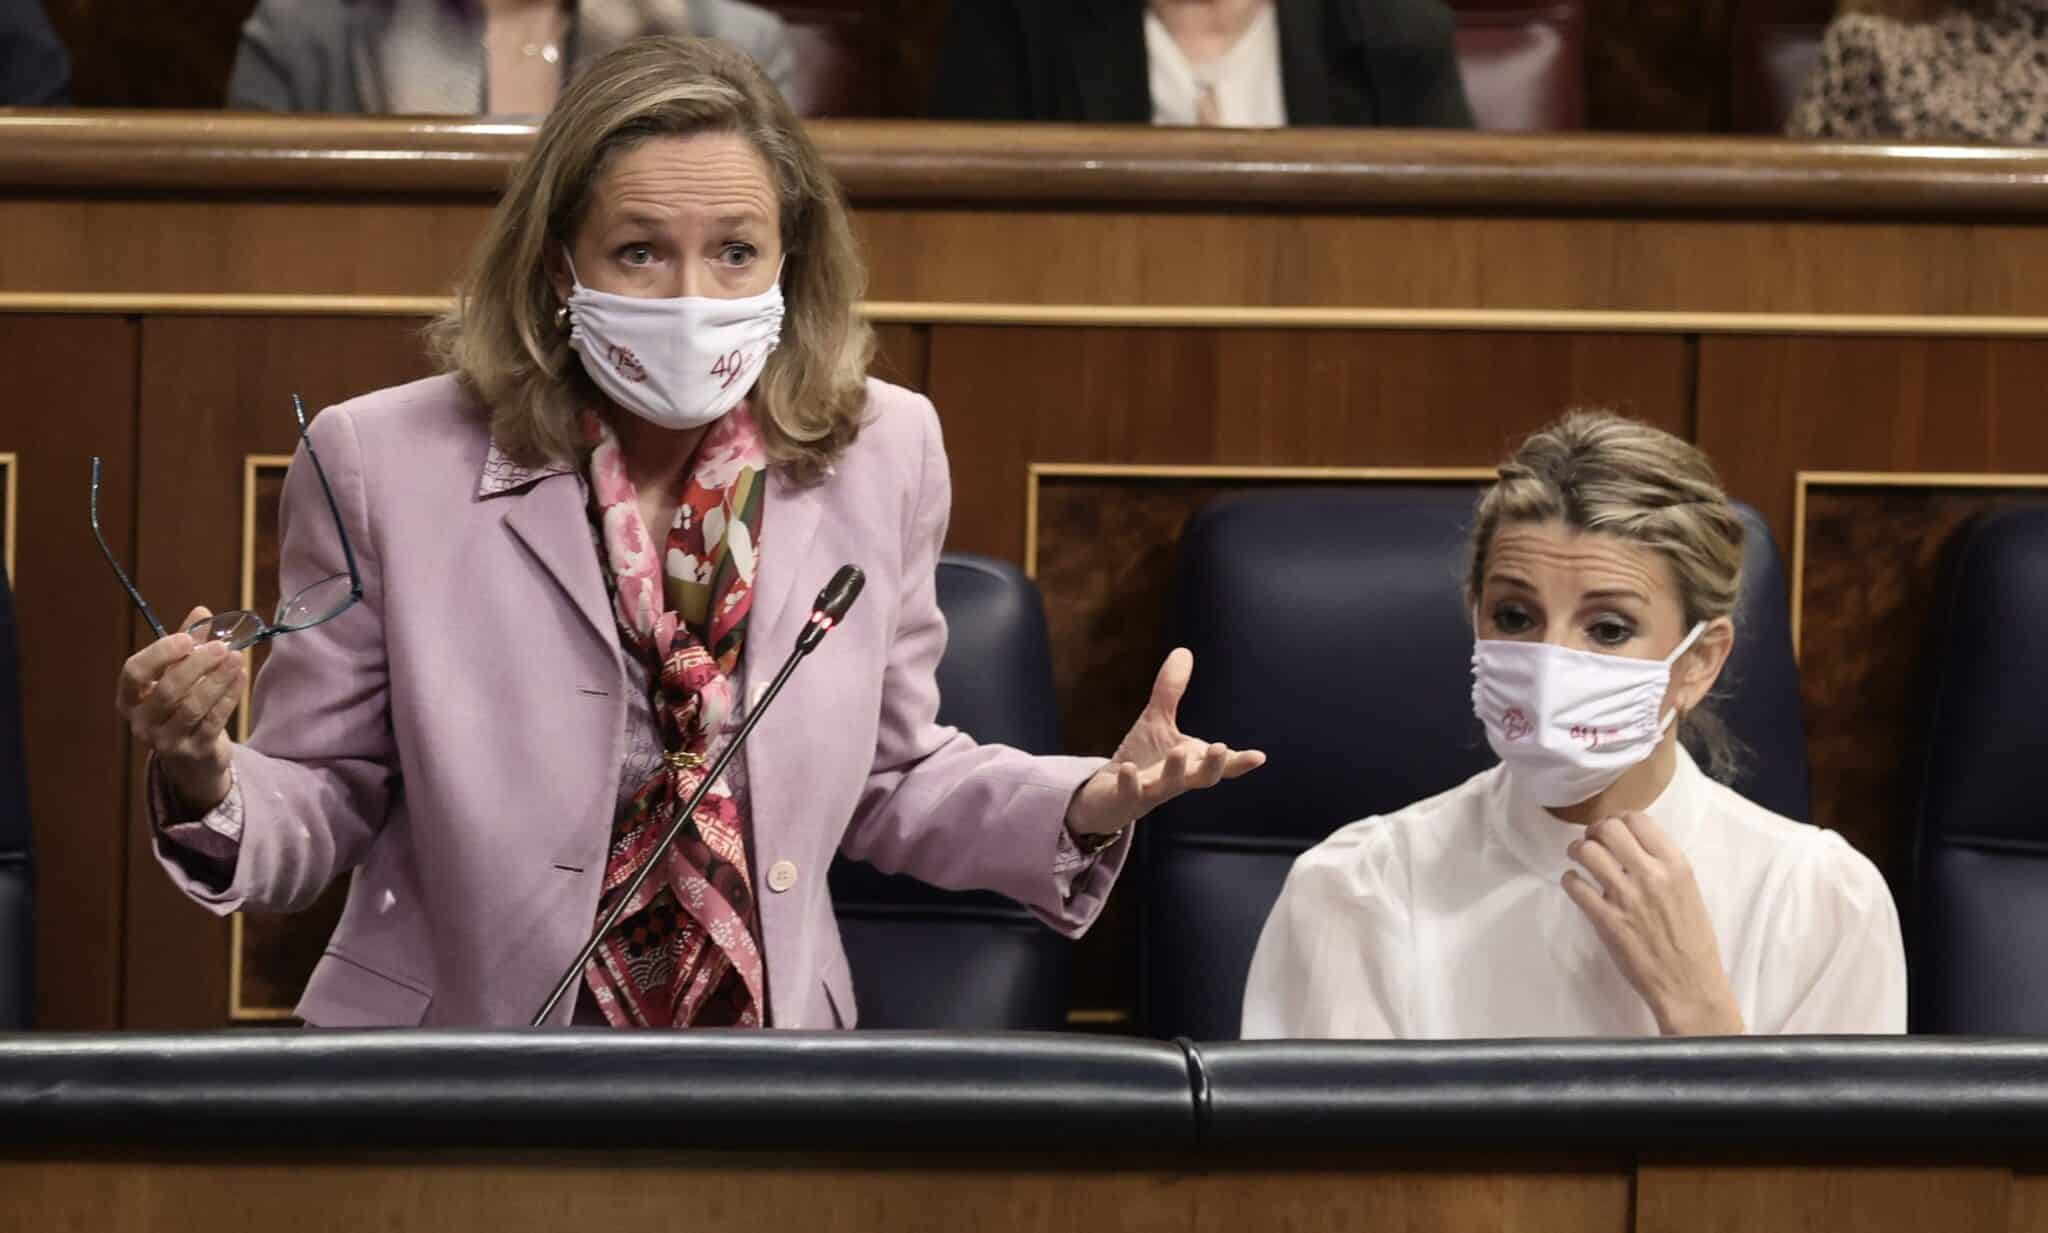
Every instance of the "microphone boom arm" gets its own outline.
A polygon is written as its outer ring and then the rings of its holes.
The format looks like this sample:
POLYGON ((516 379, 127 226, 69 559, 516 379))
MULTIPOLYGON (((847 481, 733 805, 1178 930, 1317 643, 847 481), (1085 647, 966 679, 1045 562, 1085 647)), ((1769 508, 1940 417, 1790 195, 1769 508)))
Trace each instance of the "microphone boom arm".
POLYGON ((541 1027, 582 973, 586 964, 653 870, 657 867, 685 825, 693 819, 696 808, 718 780, 795 670, 850 607, 864 580, 857 568, 843 567, 819 598, 792 651, 756 705, 752 707, 738 732, 719 754, 683 809, 676 815, 654 851, 616 897, 573 962, 569 966, 531 1022, 532 1027, 541 1027))

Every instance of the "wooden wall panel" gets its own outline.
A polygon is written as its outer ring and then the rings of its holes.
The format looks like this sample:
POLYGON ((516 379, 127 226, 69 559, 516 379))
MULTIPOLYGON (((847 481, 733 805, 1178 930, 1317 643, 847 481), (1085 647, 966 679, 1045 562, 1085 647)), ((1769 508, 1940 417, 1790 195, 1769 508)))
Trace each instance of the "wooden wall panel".
POLYGON ((276 203, 171 201, 39 201, 16 198, 0 202, 0 233, 9 236, 3 282, 7 289, 196 294, 234 290, 266 295, 447 295, 488 215, 489 201, 458 203, 323 200, 276 203))
POLYGON ((1108 305, 1243 305, 1859 314, 2048 314, 2048 231, 2018 225, 1807 221, 1729 218, 1483 216, 1362 211, 1324 215, 1224 212, 901 210, 864 206, 857 217, 874 264, 872 298, 882 300, 1108 305))
POLYGON ((939 407, 954 471, 953 548, 1022 559, 1026 467, 1033 462, 1279 465, 1424 466, 1489 465, 1517 439, 1576 403, 1615 406, 1683 434, 1687 421, 1687 342, 1670 336, 1424 334, 1419 332, 1068 328, 936 326, 932 331, 929 391, 939 407))
POLYGON ((1734 494, 1761 509, 1790 557, 1794 474, 1797 470, 2020 472, 2048 472, 2048 340, 2004 339, 1824 338, 1818 337, 1711 337, 1700 341, 1698 439, 1734 494))
MULTIPOLYGON (((289 397, 300 392, 310 412, 369 390, 426 375, 430 371, 418 338, 419 321, 400 318, 196 318, 148 319, 142 330, 140 489, 142 507, 166 512, 140 527, 138 584, 169 622, 199 603, 220 611, 240 603, 244 458, 250 454, 290 454, 297 445, 289 397)), ((169 885, 146 842, 132 845, 128 893, 127 1027, 164 1029, 220 1026, 227 1019, 227 924, 186 901, 169 885)), ((139 798, 126 816, 139 817, 139 798)))
POLYGON ((913 390, 924 391, 928 384, 930 330, 926 326, 905 324, 883 324, 875 327, 877 347, 872 373, 879 378, 913 390))
MULTIPOLYGON (((863 204, 854 220, 872 262, 871 300, 966 305, 1309 307, 1368 309, 1823 314, 2048 315, 2048 230, 2017 225, 1720 219, 1523 217, 1359 211, 1315 216, 1236 210, 1201 213, 1106 208, 1075 212, 908 208, 863 204)), ((490 210, 488 196, 449 200, 139 201, 16 196, 0 202, 0 290, 25 292, 408 296, 446 296, 490 210)))
POLYGON ((15 453, 18 479, 16 599, 36 875, 36 1026, 44 1028, 111 1028, 119 1025, 122 898, 125 875, 125 732, 112 708, 114 682, 142 624, 104 562, 88 528, 89 457, 103 457, 100 520, 113 552, 133 566, 136 511, 132 493, 137 365, 136 326, 123 318, 9 317, 0 320, 0 368, 9 376, 0 414, 0 452, 15 453))

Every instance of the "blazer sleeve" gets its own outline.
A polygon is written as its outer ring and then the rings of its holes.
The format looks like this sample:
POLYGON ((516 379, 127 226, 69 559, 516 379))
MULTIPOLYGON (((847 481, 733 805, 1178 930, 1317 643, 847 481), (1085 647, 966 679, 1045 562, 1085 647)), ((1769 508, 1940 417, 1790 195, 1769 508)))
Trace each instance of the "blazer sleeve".
POLYGON ((929 402, 921 399, 919 490, 905 544, 897 622, 887 657, 876 753, 852 822, 841 845, 844 853, 888 872, 905 873, 945 889, 991 889, 1023 903, 1057 931, 1077 937, 1097 916, 1129 851, 1129 832, 1080 871, 1062 870, 1060 858, 1067 806, 1076 790, 1104 764, 1100 758, 1036 757, 1006 746, 984 744, 935 722, 940 698, 935 673, 946 643, 946 625, 937 603, 935 571, 950 513, 950 482, 936 416, 929 402), (1072 872, 1069 893, 1062 895, 1063 872, 1072 872))
POLYGON ((1013 0, 957 0, 952 6, 941 50, 930 110, 933 118, 972 120, 1042 120, 1033 104, 1029 80, 1027 34, 1013 0))
POLYGON ((262 0, 243 25, 228 85, 227 106, 232 109, 292 111, 305 109, 293 90, 292 52, 293 26, 288 15, 280 15, 276 0, 262 0))
MULTIPOLYGON (((195 873, 166 840, 163 796, 151 792, 150 821, 160 864, 185 895, 221 916, 244 908, 288 912, 307 908, 335 878, 358 865, 381 828, 398 781, 398 760, 388 710, 388 671, 383 638, 381 570, 369 516, 369 485, 355 428, 344 412, 330 411, 314 420, 310 433, 328 474, 364 589, 362 600, 327 622, 274 639, 254 692, 255 723, 249 741, 234 748, 233 763, 240 817, 233 873, 224 888, 195 873)), ((302 444, 288 471, 280 507, 280 594, 289 595, 347 569, 336 522, 302 444)))
POLYGON ((1476 125, 1463 82, 1456 47, 1456 17, 1449 8, 1438 0, 1414 0, 1398 27, 1401 32, 1382 63, 1391 70, 1388 124, 1430 128, 1469 129, 1476 125))
POLYGON ((55 107, 69 103, 70 67, 67 50, 50 25, 40 0, 0 0, 0 106, 55 107))
POLYGON ((1835 20, 1825 32, 1816 61, 1787 120, 1787 135, 1797 137, 1851 140, 1901 136, 1884 122, 1884 64, 1876 52, 1873 20, 1853 15, 1835 20))
POLYGON ((692 5, 693 14, 701 13, 703 23, 699 33, 721 40, 747 53, 759 65, 785 99, 797 97, 798 67, 795 47, 787 22, 775 12, 743 0, 727 0, 719 5, 692 5))

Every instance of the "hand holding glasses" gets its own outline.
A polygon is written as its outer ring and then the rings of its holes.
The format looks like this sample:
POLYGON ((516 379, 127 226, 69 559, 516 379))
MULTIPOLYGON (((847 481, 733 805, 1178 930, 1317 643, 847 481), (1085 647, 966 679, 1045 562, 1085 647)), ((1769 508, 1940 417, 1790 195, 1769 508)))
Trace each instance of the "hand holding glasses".
MULTIPOLYGON (((232 652, 328 621, 361 599, 362 590, 353 553, 332 489, 310 441, 301 399, 294 393, 292 400, 303 443, 333 517, 347 570, 316 581, 280 603, 272 621, 266 623, 258 613, 244 609, 221 613, 194 623, 183 631, 197 643, 224 642, 232 652)), ((90 515, 93 534, 116 577, 159 639, 168 636, 166 630, 119 564, 100 531, 97 508, 101 463, 96 455, 92 460, 90 515)))
POLYGON ((89 515, 93 534, 123 588, 158 638, 125 663, 117 689, 116 706, 137 738, 159 756, 160 765, 185 805, 203 812, 217 804, 227 791, 231 747, 224 728, 240 697, 244 663, 238 652, 265 641, 329 621, 362 599, 362 588, 351 545, 333 493, 310 439, 300 398, 294 394, 293 405, 305 449, 332 515, 347 570, 309 584, 279 604, 268 623, 256 611, 236 610, 213 615, 202 607, 192 610, 181 633, 169 634, 117 561, 100 530, 97 509, 101 459, 93 457, 89 515))

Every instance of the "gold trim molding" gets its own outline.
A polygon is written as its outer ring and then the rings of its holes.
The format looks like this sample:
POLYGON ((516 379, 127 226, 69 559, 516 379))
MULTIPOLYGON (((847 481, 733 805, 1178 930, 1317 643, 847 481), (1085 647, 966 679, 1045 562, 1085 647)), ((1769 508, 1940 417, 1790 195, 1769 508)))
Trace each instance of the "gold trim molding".
POLYGON ((2048 489, 2048 473, 1803 471, 1796 472, 1792 552, 1790 624, 1795 660, 1800 656, 1802 646, 1803 582, 1806 559, 1806 530, 1808 495, 1810 488, 1932 488, 2028 491, 2048 489))
POLYGON ((1496 478, 1496 467, 1259 466, 1056 463, 1033 462, 1027 465, 1024 568, 1027 576, 1036 579, 1039 543, 1040 484, 1046 480, 1075 479, 1117 479, 1160 482, 1198 480, 1253 484, 1352 483, 1486 483, 1496 478))
POLYGON ((863 305, 864 314, 874 323, 1152 328, 1255 328, 1276 329, 1427 330, 1445 332, 1543 332, 1885 336, 2048 337, 2048 317, 1915 314, 1845 314, 1494 308, 1042 305, 1006 303, 944 303, 871 301, 863 305))
POLYGON ((0 466, 5 472, 4 484, 0 484, 0 510, 4 510, 5 526, 4 543, 0 543, 0 565, 4 565, 5 573, 11 590, 14 584, 16 565, 16 549, 18 529, 18 511, 19 459, 17 453, 0 451, 0 466))
MULTIPOLYGON (((2048 317, 2016 315, 1867 314, 1473 308, 1034 304, 1003 302, 871 301, 860 306, 864 316, 874 324, 1136 328, 1427 330, 1443 332, 1540 332, 1743 335, 2048 338, 2048 317)), ((0 312, 100 315, 213 315, 433 317, 451 307, 449 296, 394 295, 0 292, 0 312)))
POLYGON ((265 315, 288 316, 434 316, 453 305, 450 296, 382 296, 317 294, 0 292, 0 313, 106 315, 265 315))
MULTIPOLYGON (((245 455, 241 547, 240 606, 247 610, 255 604, 255 569, 254 558, 257 512, 257 490, 260 474, 267 470, 281 471, 288 468, 292 455, 255 454, 245 455)), ((228 1015, 230 1022, 286 1022, 296 1017, 292 1007, 247 1006, 243 1001, 244 949, 244 914, 238 911, 230 916, 228 1015)), ((249 734, 254 661, 253 651, 245 649, 245 677, 243 698, 237 712, 237 740, 246 742, 249 734)))

